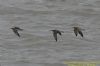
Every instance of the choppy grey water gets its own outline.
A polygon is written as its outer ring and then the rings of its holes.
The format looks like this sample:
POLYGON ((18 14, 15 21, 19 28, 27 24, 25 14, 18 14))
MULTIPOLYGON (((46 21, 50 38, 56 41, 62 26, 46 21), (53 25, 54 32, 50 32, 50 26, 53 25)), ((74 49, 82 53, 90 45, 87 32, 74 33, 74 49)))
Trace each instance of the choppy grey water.
POLYGON ((87 61, 92 60, 100 60, 100 0, 0 0, 0 62, 1 66, 66 66, 64 63, 64 61, 81 60, 87 61), (73 32, 73 28, 72 27, 77 24, 85 31, 83 31, 85 38, 81 38, 80 36, 76 37, 75 36, 73 32), (52 32, 48 31, 52 29, 58 29, 64 31, 63 35, 62 37, 58 36, 58 42, 55 42, 55 41, 52 35, 52 32), (17 37, 12 31, 10 28, 13 26, 18 26, 23 29, 25 30, 21 32, 20 31, 21 37, 22 38, 17 37))

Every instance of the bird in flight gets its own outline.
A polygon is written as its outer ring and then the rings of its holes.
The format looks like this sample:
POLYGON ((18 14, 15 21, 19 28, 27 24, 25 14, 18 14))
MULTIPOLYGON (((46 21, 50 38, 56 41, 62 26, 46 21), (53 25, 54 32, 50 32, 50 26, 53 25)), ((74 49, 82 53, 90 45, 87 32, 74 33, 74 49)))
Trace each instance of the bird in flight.
POLYGON ((76 36, 77 36, 79 33, 82 38, 83 36, 83 34, 80 28, 78 27, 72 27, 74 28, 74 32, 76 36))
POLYGON ((20 37, 20 33, 19 35, 18 31, 22 31, 24 30, 18 27, 14 27, 12 28, 11 28, 15 34, 19 37, 20 37))
POLYGON ((56 40, 57 43, 57 34, 61 35, 62 37, 62 32, 64 31, 54 30, 49 30, 53 32, 54 39, 56 40))

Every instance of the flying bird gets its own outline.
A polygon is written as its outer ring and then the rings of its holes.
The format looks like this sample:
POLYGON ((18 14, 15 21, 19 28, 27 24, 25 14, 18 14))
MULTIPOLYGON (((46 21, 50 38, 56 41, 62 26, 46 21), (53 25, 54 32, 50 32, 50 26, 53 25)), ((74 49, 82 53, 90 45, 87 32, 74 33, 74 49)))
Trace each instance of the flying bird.
POLYGON ((62 32, 64 31, 54 30, 49 30, 53 32, 54 39, 56 40, 57 43, 57 34, 62 35, 62 32))
POLYGON ((11 28, 15 34, 19 37, 20 37, 20 33, 19 35, 18 31, 22 31, 24 30, 18 27, 14 27, 12 28, 11 28))
POLYGON ((74 28, 74 32, 76 36, 77 36, 79 33, 82 38, 83 36, 83 34, 80 28, 78 27, 72 27, 74 28))

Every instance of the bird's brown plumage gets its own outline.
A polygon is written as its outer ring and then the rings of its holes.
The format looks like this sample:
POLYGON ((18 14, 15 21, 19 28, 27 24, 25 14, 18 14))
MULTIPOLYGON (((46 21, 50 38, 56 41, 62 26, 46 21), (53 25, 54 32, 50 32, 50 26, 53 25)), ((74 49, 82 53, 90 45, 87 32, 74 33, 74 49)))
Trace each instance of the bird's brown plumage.
POLYGON ((61 31, 57 30, 51 30, 53 33, 54 38, 56 41, 57 43, 57 34, 62 35, 61 31))
POLYGON ((19 37, 20 37, 20 33, 19 35, 18 30, 20 31, 24 30, 18 27, 14 27, 12 28, 11 28, 15 34, 19 37))
POLYGON ((80 34, 82 38, 83 36, 83 34, 80 28, 78 27, 72 27, 74 28, 74 32, 76 36, 79 34, 80 34))

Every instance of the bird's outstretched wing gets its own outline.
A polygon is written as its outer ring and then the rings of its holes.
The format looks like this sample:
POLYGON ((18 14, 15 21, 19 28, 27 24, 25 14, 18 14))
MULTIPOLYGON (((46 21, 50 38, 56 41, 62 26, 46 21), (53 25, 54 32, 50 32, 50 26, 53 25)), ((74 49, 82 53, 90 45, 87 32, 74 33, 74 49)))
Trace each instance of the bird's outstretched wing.
POLYGON ((20 37, 20 35, 17 30, 13 30, 14 33, 19 37, 20 37))
POLYGON ((15 27, 16 30, 22 31, 24 30, 18 27, 15 27))
POLYGON ((83 37, 83 35, 82 31, 78 31, 81 36, 83 37))
POLYGON ((56 32, 60 35, 61 35, 63 34, 59 31, 56 32))
POLYGON ((77 36, 78 35, 78 31, 76 30, 74 30, 75 35, 77 36))
POLYGON ((54 38, 56 41, 57 43, 57 33, 53 33, 54 38))

